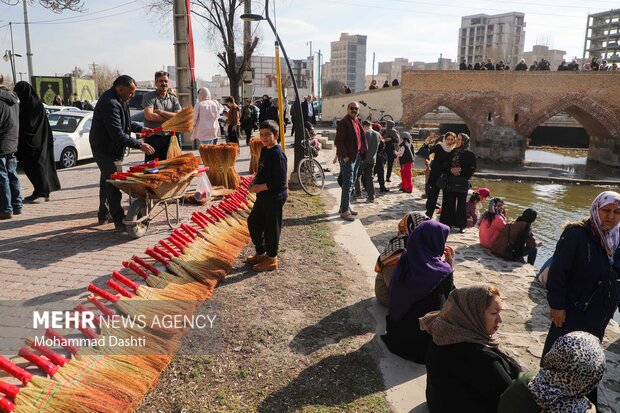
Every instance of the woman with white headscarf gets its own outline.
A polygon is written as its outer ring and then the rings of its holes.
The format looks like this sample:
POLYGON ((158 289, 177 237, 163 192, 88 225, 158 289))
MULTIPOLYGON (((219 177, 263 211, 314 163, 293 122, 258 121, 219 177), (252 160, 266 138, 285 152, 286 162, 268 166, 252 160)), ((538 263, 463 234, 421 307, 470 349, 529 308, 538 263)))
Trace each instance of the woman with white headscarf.
POLYGON ((211 144, 216 143, 220 131, 220 127, 218 120, 220 114, 222 110, 222 105, 217 101, 211 99, 211 95, 209 89, 203 87, 198 90, 198 99, 194 109, 194 126, 190 141, 211 144))
MULTIPOLYGON (((607 325, 618 307, 620 299, 620 252, 618 248, 620 241, 620 194, 612 191, 606 191, 599 194, 592 203, 589 217, 579 222, 567 225, 558 242, 548 274, 547 287, 547 296, 550 308, 550 318, 552 322, 543 351, 543 357, 559 337, 573 331, 587 331, 602 341, 607 325)), ((596 395, 592 394, 590 400, 596 404, 596 395)))

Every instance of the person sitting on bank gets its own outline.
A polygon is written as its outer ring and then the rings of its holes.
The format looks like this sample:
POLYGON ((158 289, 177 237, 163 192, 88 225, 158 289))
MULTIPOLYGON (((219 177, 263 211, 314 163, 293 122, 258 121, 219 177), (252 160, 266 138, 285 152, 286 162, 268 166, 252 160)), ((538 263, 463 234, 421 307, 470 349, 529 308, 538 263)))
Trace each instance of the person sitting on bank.
POLYGON ((507 224, 493 243, 491 247, 491 252, 497 256, 509 260, 524 262, 522 257, 527 256, 527 264, 534 265, 537 254, 537 248, 543 244, 536 241, 532 233, 531 226, 537 217, 537 212, 529 207, 519 216, 515 222, 507 224))
POLYGON ((481 188, 474 191, 470 197, 468 201, 466 206, 467 222, 467 228, 475 227, 479 220, 480 220, 479 207, 486 199, 490 194, 490 190, 487 188, 481 188))
POLYGON ((490 249, 497 238, 506 225, 504 201, 500 198, 497 197, 490 200, 488 209, 482 216, 479 222, 479 238, 481 246, 485 248, 490 249))
POLYGON ((255 255, 247 257, 247 261, 255 271, 272 271, 278 268, 278 255, 279 241, 282 224, 282 210, 288 196, 287 167, 287 158, 278 143, 279 131, 279 125, 275 121, 267 120, 260 124, 259 132, 261 141, 265 146, 261 149, 258 170, 248 191, 257 194, 256 201, 248 218, 248 228, 256 251, 255 255))
POLYGON ((522 375, 504 392, 500 398, 498 409, 498 413, 524 413, 557 412, 595 413, 596 409, 586 397, 599 383, 605 372, 605 355, 598 339, 590 333, 578 331, 561 336, 553 345, 550 351, 543 357, 541 367, 537 373, 529 372, 522 375))
POLYGON ((450 231, 448 227, 436 221, 427 220, 421 223, 412 231, 408 238, 406 251, 402 253, 391 278, 389 311, 386 320, 386 334, 381 336, 388 349, 393 353, 405 359, 423 364, 430 337, 426 332, 420 330, 419 318, 432 311, 440 310, 453 287, 453 270, 454 250, 445 244, 450 231))
POLYGON ((420 319, 421 329, 428 332, 432 337, 426 356, 427 379, 426 396, 429 413, 475 412, 480 413, 496 413, 500 396, 519 375, 521 368, 518 363, 503 350, 496 333, 502 320, 500 313, 502 309, 502 300, 497 287, 487 284, 477 284, 452 291, 442 309, 428 314, 420 319))
POLYGON ((390 241, 378 258, 375 264, 375 271, 377 274, 375 281, 375 295, 380 304, 389 307, 390 299, 390 295, 389 291, 393 272, 403 252, 406 250, 408 237, 415 228, 421 223, 430 219, 422 211, 410 211, 402 218, 398 225, 398 235, 390 240, 390 241))

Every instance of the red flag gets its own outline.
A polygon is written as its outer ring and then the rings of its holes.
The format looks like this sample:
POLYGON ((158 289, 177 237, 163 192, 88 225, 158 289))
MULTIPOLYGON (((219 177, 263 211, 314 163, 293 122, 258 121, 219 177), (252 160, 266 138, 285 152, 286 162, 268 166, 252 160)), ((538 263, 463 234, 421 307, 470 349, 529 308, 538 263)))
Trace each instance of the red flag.
POLYGON ((186 0, 187 17, 188 29, 188 48, 189 64, 191 75, 192 82, 195 82, 195 61, 194 48, 193 33, 191 19, 191 9, 190 0, 186 0))

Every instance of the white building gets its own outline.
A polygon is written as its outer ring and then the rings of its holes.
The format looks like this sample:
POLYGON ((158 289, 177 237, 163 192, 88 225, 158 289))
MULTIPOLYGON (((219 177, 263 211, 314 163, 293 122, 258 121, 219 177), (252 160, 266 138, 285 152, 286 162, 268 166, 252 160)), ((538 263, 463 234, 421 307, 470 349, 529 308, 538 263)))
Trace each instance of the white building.
POLYGON ((585 41, 583 59, 586 59, 586 52, 589 61, 592 57, 599 57, 599 63, 603 60, 607 60, 609 63, 614 62, 620 62, 620 9, 613 9, 609 11, 588 15, 585 41))
POLYGON ((390 84, 396 78, 400 83, 402 72, 412 68, 412 62, 409 62, 407 58, 396 58, 392 61, 384 62, 378 62, 378 73, 387 75, 390 84))
POLYGON ((495 63, 502 60, 512 68, 519 62, 524 51, 525 31, 524 13, 512 12, 495 15, 479 14, 462 17, 461 27, 459 31, 458 61, 459 63, 464 59, 472 65, 478 62, 485 61, 490 58, 495 63))
POLYGON ((329 80, 337 80, 342 82, 355 92, 364 90, 365 78, 366 52, 367 36, 363 35, 350 35, 347 33, 342 33, 338 41, 331 42, 330 75, 329 80))

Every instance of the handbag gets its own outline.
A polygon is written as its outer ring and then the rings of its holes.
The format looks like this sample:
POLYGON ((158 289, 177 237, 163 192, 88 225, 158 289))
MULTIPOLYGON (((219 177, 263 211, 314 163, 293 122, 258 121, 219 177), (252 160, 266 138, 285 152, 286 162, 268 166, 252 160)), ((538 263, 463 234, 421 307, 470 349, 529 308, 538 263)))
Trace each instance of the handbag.
POLYGON ((398 261, 403 252, 406 250, 406 247, 408 236, 407 234, 402 234, 396 236, 391 239, 386 247, 383 252, 379 256, 375 265, 375 272, 380 272, 382 268, 386 266, 395 265, 398 261))
POLYGON ((449 192, 462 193, 467 193, 471 186, 467 177, 461 176, 448 176, 445 186, 445 190, 449 192))
POLYGON ((431 151, 429 145, 427 143, 420 147, 420 149, 414 154, 424 159, 428 159, 430 156, 431 151))

